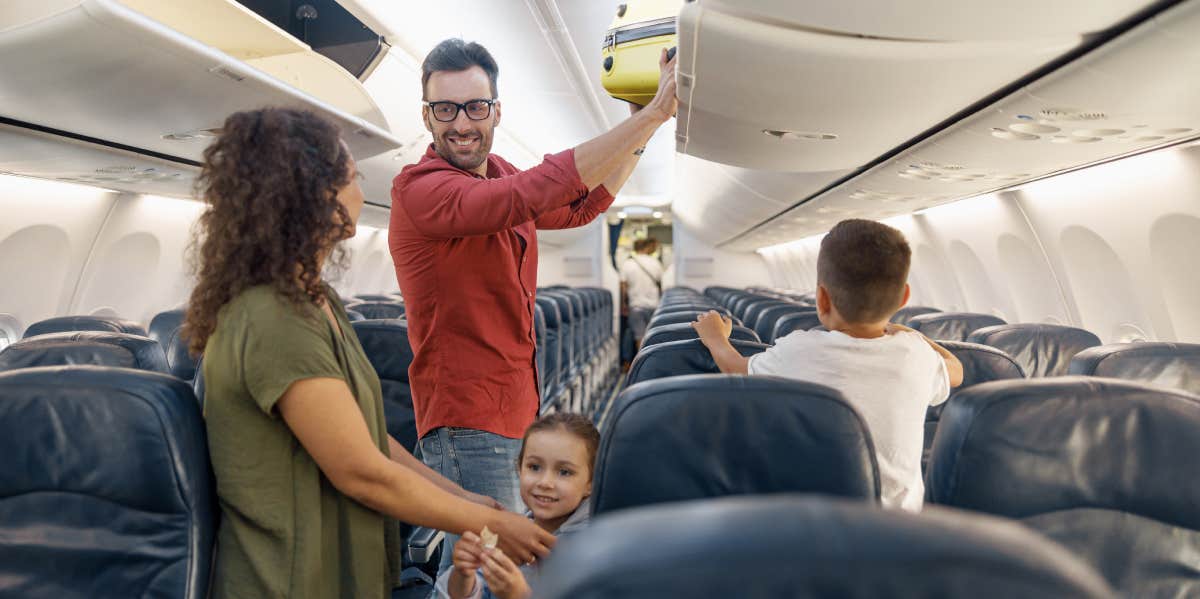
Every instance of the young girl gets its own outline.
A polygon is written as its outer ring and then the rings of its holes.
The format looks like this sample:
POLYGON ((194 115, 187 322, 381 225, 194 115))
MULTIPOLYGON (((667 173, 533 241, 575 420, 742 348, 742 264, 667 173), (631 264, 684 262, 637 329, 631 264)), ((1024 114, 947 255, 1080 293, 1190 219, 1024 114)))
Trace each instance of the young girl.
MULTIPOLYGON (((599 443, 599 433, 588 418, 578 414, 558 413, 539 418, 526 430, 517 463, 521 498, 529 509, 527 515, 544 530, 559 536, 577 531, 585 525, 589 516, 588 498, 591 492, 593 466, 599 443)), ((527 599, 530 595, 530 579, 537 574, 532 566, 519 567, 502 551, 494 546, 495 540, 488 530, 480 533, 466 532, 454 547, 453 566, 437 583, 437 596, 441 599, 527 599)))

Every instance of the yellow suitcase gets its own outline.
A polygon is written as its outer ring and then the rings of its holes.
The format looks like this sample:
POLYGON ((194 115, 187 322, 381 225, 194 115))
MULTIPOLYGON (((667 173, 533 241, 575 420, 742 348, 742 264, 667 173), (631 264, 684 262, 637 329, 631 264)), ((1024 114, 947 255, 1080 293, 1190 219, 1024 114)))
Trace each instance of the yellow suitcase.
POLYGON ((618 7, 616 16, 606 34, 601 54, 602 62, 601 80, 604 87, 613 97, 641 105, 647 104, 656 93, 660 76, 658 62, 662 48, 673 49, 676 44, 676 22, 683 0, 632 0, 618 7))

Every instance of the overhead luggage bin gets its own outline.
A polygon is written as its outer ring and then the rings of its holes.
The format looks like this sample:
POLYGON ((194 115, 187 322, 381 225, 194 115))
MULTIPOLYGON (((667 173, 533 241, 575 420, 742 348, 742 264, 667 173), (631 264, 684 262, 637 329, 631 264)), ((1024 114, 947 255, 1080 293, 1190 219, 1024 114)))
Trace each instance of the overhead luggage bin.
POLYGON ((337 74, 317 66, 309 74, 295 65, 334 65, 285 33, 230 0, 197 0, 185 3, 102 0, 17 0, 7 3, 0 17, 0 81, 4 81, 0 114, 16 126, 28 125, 72 139, 81 139, 187 165, 201 162, 203 150, 230 113, 270 105, 309 109, 338 124, 355 158, 367 158, 398 147, 401 143, 377 123, 383 119, 363 89, 350 73, 342 71, 342 87, 334 84, 337 74), (311 82, 336 92, 308 93, 296 85, 311 82), (171 27, 130 7, 153 8, 158 16, 171 22, 171 27), (195 24, 192 35, 210 36, 207 42, 178 31, 186 22, 195 24), (276 76, 251 64, 255 60, 275 69, 276 76), (232 54, 212 44, 228 47, 232 54))
MULTIPOLYGON (((799 24, 745 13, 728 3, 698 0, 684 4, 678 21, 680 60, 678 74, 680 106, 677 130, 677 151, 704 159, 747 168, 783 171, 831 171, 862 166, 944 118, 991 94, 998 89, 1075 47, 1082 39, 1075 33, 1031 40, 967 41, 918 41, 863 37, 812 29, 799 24)), ((787 15, 792 2, 770 2, 776 15, 787 15)))
POLYGON ((660 76, 659 60, 663 49, 673 48, 676 44, 676 19, 683 2, 679 0, 645 0, 623 3, 618 6, 616 16, 605 36, 601 53, 602 63, 601 81, 605 88, 613 97, 643 106, 647 104, 657 92, 660 76))

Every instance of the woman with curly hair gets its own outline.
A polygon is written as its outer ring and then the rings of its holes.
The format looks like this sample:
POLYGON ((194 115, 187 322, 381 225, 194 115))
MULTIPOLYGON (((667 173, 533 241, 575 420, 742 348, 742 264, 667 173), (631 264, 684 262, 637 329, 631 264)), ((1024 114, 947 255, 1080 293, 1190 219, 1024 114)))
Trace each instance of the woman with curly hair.
POLYGON ((387 434, 380 384, 334 291, 320 277, 327 261, 343 262, 336 244, 352 236, 364 201, 355 164, 335 125, 307 111, 271 108, 232 114, 206 152, 196 191, 209 205, 196 231, 198 281, 188 304, 184 330, 194 353, 204 353, 205 421, 221 510, 213 598, 385 598, 399 573, 396 519, 459 534, 488 528, 499 534, 501 547, 527 561, 546 554, 554 538, 523 517, 499 510, 497 501, 467 492, 429 469, 387 434))

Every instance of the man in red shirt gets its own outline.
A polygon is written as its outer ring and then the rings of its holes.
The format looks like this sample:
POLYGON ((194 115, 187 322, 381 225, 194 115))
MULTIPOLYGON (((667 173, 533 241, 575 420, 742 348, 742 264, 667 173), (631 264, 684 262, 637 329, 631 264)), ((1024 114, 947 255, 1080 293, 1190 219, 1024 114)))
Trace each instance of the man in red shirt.
MULTIPOLYGON (((404 299, 414 357, 409 373, 421 455, 426 464, 470 491, 493 497, 513 511, 520 506, 515 461, 525 429, 536 417, 539 405, 533 320, 537 274, 537 230, 584 226, 605 212, 632 171, 648 139, 676 112, 675 64, 662 56, 659 94, 648 105, 606 133, 563 152, 546 156, 542 163, 523 172, 489 150, 502 113, 497 91, 498 67, 489 52, 479 44, 451 38, 434 47, 422 64, 423 98, 422 117, 434 141, 418 164, 406 166, 393 182, 389 246, 404 299)), ((453 541, 449 539, 443 552, 442 570, 449 566, 453 541)))

